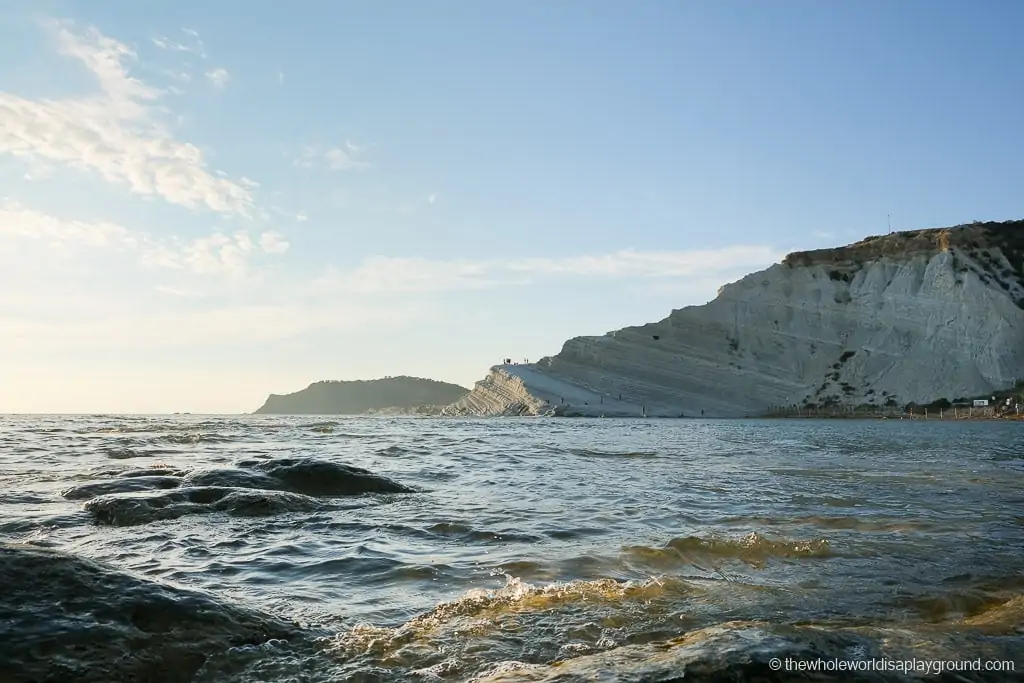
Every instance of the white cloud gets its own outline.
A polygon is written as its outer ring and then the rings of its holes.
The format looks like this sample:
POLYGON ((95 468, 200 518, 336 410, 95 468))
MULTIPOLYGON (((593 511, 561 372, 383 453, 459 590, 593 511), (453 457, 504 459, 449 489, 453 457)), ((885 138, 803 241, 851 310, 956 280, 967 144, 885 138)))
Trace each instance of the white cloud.
POLYGON ((160 197, 173 204, 195 209, 205 208, 221 213, 251 215, 254 201, 249 189, 226 178, 218 178, 207 170, 202 151, 190 143, 178 141, 159 123, 154 105, 164 92, 128 74, 128 64, 137 57, 129 47, 92 29, 76 33, 68 23, 51 24, 61 54, 78 59, 97 79, 101 91, 93 96, 53 100, 33 100, 0 91, 0 153, 7 153, 31 163, 44 160, 95 173, 110 183, 125 185, 137 194, 160 197))
POLYGON ((557 258, 497 259, 487 260, 433 260, 422 258, 371 257, 351 272, 330 271, 316 282, 319 289, 362 292, 424 292, 526 285, 545 278, 562 277, 598 278, 719 279, 719 283, 781 260, 785 254, 769 247, 759 246, 737 246, 713 250, 650 252, 626 250, 603 255, 585 255, 557 258))
POLYGON ((123 227, 110 222, 63 221, 51 216, 25 208, 17 202, 5 199, 0 202, 0 236, 26 238, 43 241, 53 247, 69 247, 80 246, 135 250, 142 247, 147 238, 141 239, 123 227))
POLYGON ((305 146, 295 160, 294 164, 299 167, 307 168, 322 167, 332 170, 352 170, 366 167, 370 164, 358 159, 363 149, 347 141, 344 146, 334 147, 323 149, 313 145, 305 146))
POLYGON ((340 148, 333 148, 325 151, 324 158, 328 167, 334 170, 341 170, 355 168, 365 165, 354 160, 349 152, 340 148))
POLYGON ((260 252, 277 255, 287 251, 289 244, 281 234, 272 231, 262 232, 258 246, 244 230, 230 236, 218 233, 186 242, 176 239, 159 239, 146 232, 130 230, 114 223, 65 220, 27 208, 12 200, 2 200, 0 204, 0 237, 30 239, 41 241, 53 248, 67 251, 82 247, 134 253, 140 264, 150 267, 184 270, 203 275, 217 275, 238 279, 248 274, 250 258, 260 252))
MULTIPOLYGON (((170 69, 162 71, 166 76, 173 80, 183 84, 187 84, 191 82, 192 76, 187 72, 170 69)), ((169 88, 169 90, 173 90, 173 88, 169 88)))
POLYGON ((205 75, 208 81, 215 87, 222 88, 226 85, 230 78, 229 72, 224 67, 220 67, 207 71, 205 75))
POLYGON ((303 212, 299 212, 294 217, 296 222, 301 223, 308 221, 308 216, 303 212))
POLYGON ((427 201, 430 205, 435 203, 437 199, 437 195, 432 193, 428 196, 427 201))
POLYGON ((279 71, 277 75, 277 81, 279 85, 284 85, 285 81, 285 75, 283 71, 279 71))
POLYGON ((512 260, 504 263, 505 267, 514 272, 553 274, 559 273, 583 276, 640 277, 685 277, 705 275, 709 273, 763 266, 779 261, 786 255, 770 247, 741 245, 711 250, 648 252, 625 250, 605 255, 592 256, 588 255, 560 258, 539 258, 512 260))

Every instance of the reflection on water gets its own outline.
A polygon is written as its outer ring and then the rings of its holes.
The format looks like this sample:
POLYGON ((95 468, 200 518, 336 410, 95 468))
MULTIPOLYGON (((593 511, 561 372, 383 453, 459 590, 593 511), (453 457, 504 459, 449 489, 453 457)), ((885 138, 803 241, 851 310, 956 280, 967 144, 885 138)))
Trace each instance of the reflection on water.
MULTIPOLYGON (((0 417, 0 540, 42 543, 146 576, 206 591, 331 633, 314 661, 300 663, 277 642, 236 652, 232 661, 265 680, 299 669, 331 670, 343 680, 385 680, 408 675, 462 679, 505 667, 582 657, 622 646, 644 646, 728 621, 780 624, 814 623, 854 629, 966 624, 1017 617, 1024 585, 1024 443, 1018 425, 936 422, 608 420, 226 417, 0 417), (128 528, 105 526, 60 491, 108 492, 112 482, 137 478, 121 495, 180 500, 177 482, 200 470, 299 456, 361 467, 415 489, 415 493, 310 499, 309 505, 280 504, 302 494, 262 492, 258 505, 177 516, 154 514, 128 528)), ((227 673, 210 668, 211 681, 227 673)))

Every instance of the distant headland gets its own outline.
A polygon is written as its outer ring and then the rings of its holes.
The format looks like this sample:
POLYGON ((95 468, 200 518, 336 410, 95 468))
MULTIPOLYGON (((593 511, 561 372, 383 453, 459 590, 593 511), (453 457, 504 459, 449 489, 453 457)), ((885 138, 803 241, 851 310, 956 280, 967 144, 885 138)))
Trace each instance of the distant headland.
POLYGON ((469 393, 468 389, 457 385, 435 380, 405 376, 397 376, 371 380, 339 381, 326 381, 316 382, 297 392, 283 395, 271 394, 255 414, 331 415, 376 413, 401 414, 438 414, 442 408, 463 398, 469 393))

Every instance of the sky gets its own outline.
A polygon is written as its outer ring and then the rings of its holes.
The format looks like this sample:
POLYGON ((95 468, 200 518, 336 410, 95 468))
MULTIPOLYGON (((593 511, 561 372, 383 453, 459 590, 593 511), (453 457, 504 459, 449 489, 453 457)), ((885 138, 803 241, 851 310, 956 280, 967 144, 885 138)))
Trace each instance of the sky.
POLYGON ((269 393, 295 392, 312 382, 407 374, 471 385, 504 357, 533 360, 557 353, 566 339, 663 319, 672 309, 706 303, 721 285, 779 261, 787 252, 845 244, 888 229, 916 229, 1022 217, 1024 74, 1024 3, 917 0, 844 2, 530 0, 508 3, 297 0, 287 3, 103 0, 0 1, 0 413, 233 413, 253 411, 269 393))

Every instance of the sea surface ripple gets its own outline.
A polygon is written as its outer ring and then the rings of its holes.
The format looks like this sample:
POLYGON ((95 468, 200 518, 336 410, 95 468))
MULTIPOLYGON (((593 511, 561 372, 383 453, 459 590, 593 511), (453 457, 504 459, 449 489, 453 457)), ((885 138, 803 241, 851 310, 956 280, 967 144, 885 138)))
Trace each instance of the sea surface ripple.
POLYGON ((335 634, 339 680, 379 680, 413 674, 437 677, 470 676, 507 661, 538 663, 678 636, 690 630, 736 619, 845 625, 935 623, 967 618, 1024 592, 1024 437, 1018 424, 926 421, 786 421, 354 418, 257 416, 0 416, 0 540, 47 545, 151 578, 201 590, 335 634), (121 527, 96 525, 79 501, 60 496, 70 486, 113 479, 126 470, 190 470, 229 466, 241 459, 310 457, 361 467, 416 489, 414 495, 374 494, 332 499, 324 508, 253 517, 211 513, 121 527))

